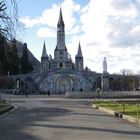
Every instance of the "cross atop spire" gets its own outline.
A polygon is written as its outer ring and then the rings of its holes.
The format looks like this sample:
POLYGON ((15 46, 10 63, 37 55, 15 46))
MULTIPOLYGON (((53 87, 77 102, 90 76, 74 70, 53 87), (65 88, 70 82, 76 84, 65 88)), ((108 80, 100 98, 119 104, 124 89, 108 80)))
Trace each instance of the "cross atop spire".
POLYGON ((79 40, 79 44, 78 51, 76 57, 83 57, 82 54, 80 41, 79 40))
POLYGON ((45 40, 44 42, 42 54, 42 57, 48 57, 46 50, 45 40))

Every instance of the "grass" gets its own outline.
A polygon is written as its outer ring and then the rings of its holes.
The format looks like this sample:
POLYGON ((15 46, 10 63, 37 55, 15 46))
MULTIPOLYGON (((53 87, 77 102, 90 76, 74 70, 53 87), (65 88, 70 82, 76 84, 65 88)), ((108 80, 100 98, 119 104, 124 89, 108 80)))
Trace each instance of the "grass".
POLYGON ((10 104, 9 106, 4 100, 0 100, 0 112, 1 112, 6 109, 9 108, 10 104))
POLYGON ((101 106, 99 107, 104 107, 115 111, 118 112, 120 112, 126 115, 129 115, 133 117, 138 118, 140 119, 140 104, 138 104, 134 102, 120 102, 106 101, 99 101, 95 103, 97 104, 95 105, 101 106))

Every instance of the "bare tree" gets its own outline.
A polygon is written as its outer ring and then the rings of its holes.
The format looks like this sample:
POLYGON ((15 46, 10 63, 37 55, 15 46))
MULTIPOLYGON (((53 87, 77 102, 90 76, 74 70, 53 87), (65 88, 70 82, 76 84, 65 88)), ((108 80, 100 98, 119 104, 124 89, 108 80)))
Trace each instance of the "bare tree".
POLYGON ((133 71, 129 69, 124 69, 120 70, 120 73, 125 76, 126 75, 133 75, 133 71))
POLYGON ((6 39, 10 40, 15 37, 16 37, 17 30, 18 32, 21 28, 22 30, 22 24, 20 23, 18 17, 19 19, 18 12, 18 8, 17 1, 15 0, 0 0, 0 33, 2 37, 3 35, 6 39))
POLYGON ((137 75, 134 74, 132 70, 128 69, 123 69, 120 71, 122 75, 122 84, 123 90, 134 90, 134 91, 139 88, 138 85, 139 87, 139 83, 137 75))

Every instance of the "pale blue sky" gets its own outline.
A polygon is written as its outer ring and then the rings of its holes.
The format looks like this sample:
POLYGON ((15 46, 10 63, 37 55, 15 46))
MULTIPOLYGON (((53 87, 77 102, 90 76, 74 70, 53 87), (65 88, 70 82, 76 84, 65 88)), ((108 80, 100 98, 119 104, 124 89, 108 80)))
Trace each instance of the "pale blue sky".
POLYGON ((24 34, 24 37, 20 37, 23 42, 27 42, 29 48, 39 61, 42 53, 43 43, 45 39, 47 49, 47 53, 53 56, 53 52, 56 45, 56 28, 59 15, 60 4, 61 4, 66 31, 66 45, 68 50, 71 55, 73 60, 77 52, 78 44, 80 40, 83 53, 85 66, 88 66, 92 71, 102 72, 102 62, 104 57, 107 57, 108 65, 108 71, 111 73, 118 73, 122 68, 130 69, 136 73, 140 71, 140 66, 138 65, 140 61, 140 4, 140 0, 18 0, 20 11, 20 20, 25 24, 26 30, 24 34))

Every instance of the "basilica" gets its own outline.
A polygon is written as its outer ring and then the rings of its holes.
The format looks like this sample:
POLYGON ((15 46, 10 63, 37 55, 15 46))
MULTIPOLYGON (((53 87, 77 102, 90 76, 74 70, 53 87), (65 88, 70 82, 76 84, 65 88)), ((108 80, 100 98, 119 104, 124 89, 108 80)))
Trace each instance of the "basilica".
POLYGON ((85 69, 84 66, 84 60, 82 52, 82 48, 80 42, 77 46, 77 53, 75 57, 75 62, 73 62, 71 58, 69 56, 65 42, 65 25, 63 20, 62 11, 60 7, 59 20, 58 18, 57 29, 57 42, 56 47, 54 51, 54 58, 53 58, 49 56, 47 51, 45 42, 44 42, 42 54, 41 58, 40 77, 38 81, 38 86, 39 90, 45 92, 49 91, 52 93, 63 93, 67 91, 92 91, 96 89, 98 85, 98 81, 101 77, 101 74, 91 71, 86 67, 85 69))

